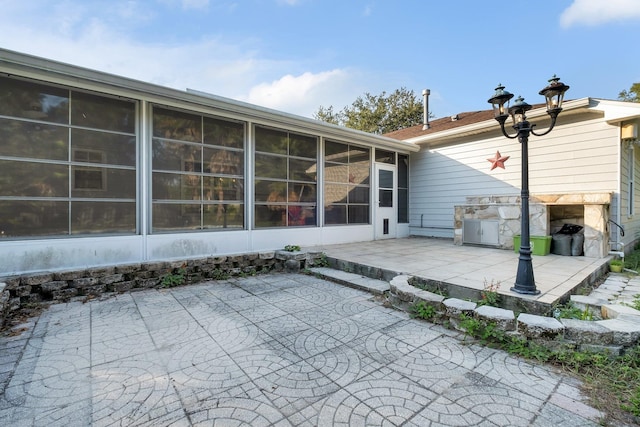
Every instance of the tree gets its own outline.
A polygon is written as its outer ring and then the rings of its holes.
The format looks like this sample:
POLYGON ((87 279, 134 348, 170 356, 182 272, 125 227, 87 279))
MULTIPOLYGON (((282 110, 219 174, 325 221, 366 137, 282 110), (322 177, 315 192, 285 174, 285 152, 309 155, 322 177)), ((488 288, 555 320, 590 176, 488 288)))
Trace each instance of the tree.
POLYGON ((377 96, 366 93, 355 100, 351 105, 344 108, 340 112, 335 112, 333 106, 326 107, 320 106, 313 118, 330 123, 336 124, 371 133, 382 134, 408 127, 421 123, 423 118, 423 106, 421 101, 414 93, 403 87, 388 95, 384 91, 377 96))
POLYGON ((341 120, 341 114, 334 112, 333 106, 330 106, 327 108, 320 106, 317 112, 313 116, 314 119, 329 123, 338 125, 342 125, 341 120))
POLYGON ((622 101, 635 102, 640 102, 640 82, 632 84, 629 90, 624 90, 619 93, 618 99, 622 101))

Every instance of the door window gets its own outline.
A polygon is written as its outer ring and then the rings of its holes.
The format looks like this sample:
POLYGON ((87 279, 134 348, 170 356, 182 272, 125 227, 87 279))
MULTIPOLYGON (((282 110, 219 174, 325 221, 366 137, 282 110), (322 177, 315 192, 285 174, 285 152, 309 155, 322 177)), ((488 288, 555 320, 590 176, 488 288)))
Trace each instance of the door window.
POLYGON ((379 191, 379 207, 393 207, 393 171, 385 170, 379 170, 379 177, 378 185, 379 191))

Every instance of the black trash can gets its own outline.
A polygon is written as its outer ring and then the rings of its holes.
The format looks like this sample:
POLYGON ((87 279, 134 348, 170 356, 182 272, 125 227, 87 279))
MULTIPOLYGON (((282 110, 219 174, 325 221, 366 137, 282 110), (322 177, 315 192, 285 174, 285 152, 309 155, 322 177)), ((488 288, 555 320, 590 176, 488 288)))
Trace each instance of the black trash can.
POLYGON ((558 255, 571 256, 572 254, 571 248, 572 244, 572 236, 568 234, 563 234, 557 233, 552 235, 551 253, 558 255))
POLYGON ((581 233, 577 233, 572 235, 571 250, 571 255, 574 256, 579 256, 583 255, 584 236, 585 235, 581 233))

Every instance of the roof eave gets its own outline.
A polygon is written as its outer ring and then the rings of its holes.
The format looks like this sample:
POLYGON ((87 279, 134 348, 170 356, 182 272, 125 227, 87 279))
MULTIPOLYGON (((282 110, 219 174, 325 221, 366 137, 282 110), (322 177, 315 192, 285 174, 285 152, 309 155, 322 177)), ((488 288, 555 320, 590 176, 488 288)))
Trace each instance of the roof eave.
MULTIPOLYGON (((488 132, 494 130, 499 126, 495 119, 491 119, 442 131, 407 139, 405 141, 418 145, 429 144, 435 142, 440 142, 463 136, 475 135, 488 132)), ((588 97, 565 102, 563 105, 563 111, 571 111, 592 106, 592 99, 588 97)), ((546 108, 538 108, 530 111, 527 115, 529 119, 534 119, 547 116, 546 108)))
POLYGON ((616 125, 624 121, 633 120, 640 118, 640 103, 636 103, 623 101, 602 99, 593 99, 594 104, 592 109, 602 111, 605 119, 608 124, 616 125))

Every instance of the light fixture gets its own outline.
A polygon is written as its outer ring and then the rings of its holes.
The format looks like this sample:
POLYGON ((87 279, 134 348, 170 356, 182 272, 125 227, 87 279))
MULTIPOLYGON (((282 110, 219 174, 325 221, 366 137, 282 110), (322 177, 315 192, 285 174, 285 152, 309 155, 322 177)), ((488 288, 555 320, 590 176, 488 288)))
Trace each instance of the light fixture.
POLYGON ((533 131, 535 124, 530 124, 526 117, 527 111, 531 110, 532 106, 525 102, 521 95, 517 98, 513 105, 509 106, 513 94, 507 92, 501 83, 495 90, 495 94, 487 101, 492 104, 495 119, 500 123, 500 127, 504 136, 510 139, 518 138, 521 145, 522 154, 521 197, 521 241, 517 274, 515 284, 510 290, 521 294, 536 295, 540 293, 535 284, 531 254, 529 214, 528 155, 528 139, 530 134, 541 136, 548 134, 555 126, 557 117, 562 110, 562 105, 565 93, 570 87, 560 82, 559 78, 554 75, 549 81, 549 85, 542 89, 539 94, 545 96, 547 113, 552 118, 549 129, 539 134, 533 131), (511 116, 516 134, 512 136, 505 130, 505 124, 509 116, 511 116))

